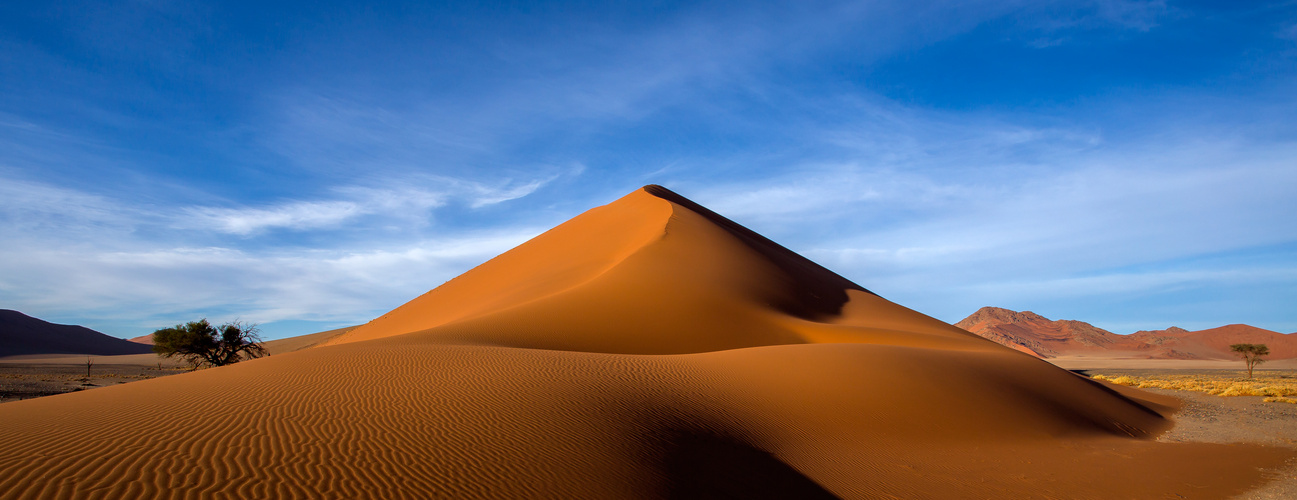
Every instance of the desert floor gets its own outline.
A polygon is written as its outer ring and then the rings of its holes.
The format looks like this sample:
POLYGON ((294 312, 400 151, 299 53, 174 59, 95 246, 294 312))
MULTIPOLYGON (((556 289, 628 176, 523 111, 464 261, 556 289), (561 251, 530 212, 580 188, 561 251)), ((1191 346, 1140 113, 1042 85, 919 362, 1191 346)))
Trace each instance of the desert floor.
MULTIPOLYGON (((1160 442, 1200 442, 1225 444, 1254 443, 1297 448, 1297 405, 1284 403, 1266 403, 1261 396, 1222 397, 1194 391, 1147 388, 1142 390, 1179 399, 1183 403, 1173 417, 1174 427, 1157 438, 1160 442)), ((1098 368, 1085 369, 1071 368, 1073 372, 1089 376, 1098 374, 1113 376, 1157 377, 1161 375, 1223 377, 1236 377, 1243 373, 1238 362, 1140 360, 1133 362, 1118 360, 1103 360, 1098 368)), ((1275 479, 1270 484, 1234 498, 1251 500, 1297 498, 1297 462, 1284 469, 1267 472, 1275 479)), ((1258 370, 1257 376, 1261 375, 1297 378, 1297 371, 1282 369, 1258 370)), ((1076 360, 1066 360, 1060 365, 1077 366, 1076 360)), ((1283 360, 1282 366, 1291 366, 1290 360, 1283 360)))
POLYGON ((84 356, 77 362, 71 357, 31 357, 0 359, 0 403, 86 390, 185 372, 189 370, 173 362, 159 361, 150 364, 148 359, 157 356, 145 355, 141 356, 95 356, 91 358, 93 362, 88 377, 84 356))
MULTIPOLYGON (((1261 443, 1297 447, 1297 405, 1282 403, 1266 403, 1258 396, 1220 397, 1197 392, 1160 389, 1145 389, 1152 392, 1173 396, 1183 400, 1183 406, 1175 415, 1176 424, 1170 431, 1158 437, 1159 441, 1172 442, 1252 443, 1261 443)), ((1287 468, 1273 472, 1275 481, 1235 498, 1244 499, 1284 499, 1297 498, 1297 464, 1291 464, 1287 468)))
MULTIPOLYGON (((54 354, 0 357, 0 403, 73 392, 176 374, 190 371, 190 366, 178 360, 163 358, 154 354, 105 356, 63 355, 54 354), (86 362, 88 358, 93 363, 87 376, 86 362)), ((354 328, 354 326, 312 334, 267 342, 263 343, 270 355, 282 354, 308 348, 354 328)))
MULTIPOLYGON (((1199 442, 1224 444, 1253 443, 1297 448, 1297 404, 1267 403, 1259 396, 1220 397, 1199 392, 1162 389, 1142 389, 1149 392, 1178 399, 1182 405, 1174 415, 1175 426, 1156 439, 1163 442, 1199 442)), ((92 357, 91 375, 87 379, 84 357, 60 356, 0 358, 0 403, 122 384, 186 372, 188 368, 176 362, 145 355, 92 357)), ((1099 368, 1077 368, 1076 360, 1064 360, 1062 364, 1075 373, 1086 376, 1100 374, 1112 377, 1124 375, 1150 377, 1169 374, 1232 377, 1243 372, 1231 364, 1223 362, 1162 362, 1107 360, 1097 363, 1099 368)), ((1274 499, 1297 498, 1297 462, 1283 469, 1266 471, 1275 480, 1260 488, 1236 497, 1240 499, 1274 499)), ((1268 369, 1266 375, 1297 378, 1297 371, 1286 369, 1268 369)))

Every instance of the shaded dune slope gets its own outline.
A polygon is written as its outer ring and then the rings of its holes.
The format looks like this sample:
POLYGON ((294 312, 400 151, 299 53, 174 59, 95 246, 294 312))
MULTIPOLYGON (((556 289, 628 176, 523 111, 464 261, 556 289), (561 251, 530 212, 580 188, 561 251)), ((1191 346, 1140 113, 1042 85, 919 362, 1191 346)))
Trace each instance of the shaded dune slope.
POLYGON ((17 355, 54 354, 121 355, 147 353, 151 352, 151 347, 117 338, 80 326, 56 324, 31 317, 17 311, 0 309, 0 357, 17 355))
POLYGON ((1263 480, 1259 467, 1276 467, 1293 453, 1276 448, 1158 443, 1145 439, 1169 427, 1167 402, 1126 388, 1108 388, 887 301, 662 188, 650 187, 575 218, 369 323, 330 339, 327 345, 215 369, 0 406, 0 498, 158 495, 179 497, 572 498, 1075 498, 1224 497, 1263 480))

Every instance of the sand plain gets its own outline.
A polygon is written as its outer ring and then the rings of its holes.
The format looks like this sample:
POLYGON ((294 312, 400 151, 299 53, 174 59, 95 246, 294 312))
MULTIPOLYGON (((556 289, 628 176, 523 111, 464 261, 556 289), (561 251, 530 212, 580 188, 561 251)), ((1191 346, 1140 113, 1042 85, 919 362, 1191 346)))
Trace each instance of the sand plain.
POLYGON ((1297 453, 1281 445, 1157 442, 1171 426, 1177 399, 1093 381, 895 304, 663 188, 651 186, 577 217, 367 324, 312 347, 226 367, 0 405, 0 498, 154 497, 197 498, 1140 498, 1227 498, 1264 484, 1297 453))
MULTIPOLYGON (((0 403, 49 396, 177 374, 192 371, 192 367, 180 360, 164 358, 155 354, 93 355, 42 354, 0 357, 0 403), (87 371, 86 365, 88 360, 92 364, 87 371)), ((352 326, 317 333, 269 341, 262 344, 269 355, 283 354, 312 347, 356 327, 352 326)))

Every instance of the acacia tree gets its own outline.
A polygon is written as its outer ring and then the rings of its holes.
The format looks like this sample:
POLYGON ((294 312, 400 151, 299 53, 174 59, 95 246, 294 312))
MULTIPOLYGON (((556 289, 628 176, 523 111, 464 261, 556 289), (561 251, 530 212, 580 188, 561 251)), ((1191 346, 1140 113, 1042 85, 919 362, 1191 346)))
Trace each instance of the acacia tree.
POLYGON ((1231 351, 1238 353, 1244 358, 1248 372, 1248 378, 1253 378, 1253 370, 1254 366, 1265 361, 1262 357, 1270 354, 1268 346, 1264 344, 1250 344, 1242 343, 1240 344, 1234 344, 1230 346, 1231 351))
POLYGON ((166 357, 181 357, 196 367, 205 364, 213 366, 221 366, 230 364, 246 359, 258 358, 267 354, 259 335, 259 331, 255 324, 246 325, 237 321, 223 324, 218 327, 212 325, 205 319, 158 330, 152 334, 154 352, 166 357))

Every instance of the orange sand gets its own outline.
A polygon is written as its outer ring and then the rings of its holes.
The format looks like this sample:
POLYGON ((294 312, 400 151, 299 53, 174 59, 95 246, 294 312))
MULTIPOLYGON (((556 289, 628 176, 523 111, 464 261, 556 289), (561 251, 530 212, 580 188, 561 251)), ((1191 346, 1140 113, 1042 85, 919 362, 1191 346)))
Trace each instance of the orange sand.
POLYGON ((1293 452, 1258 446, 1157 443, 1147 439, 1169 427, 1166 402, 1139 391, 1109 388, 882 299, 768 240, 660 187, 652 186, 571 220, 357 329, 329 338, 326 345, 210 370, 0 406, 0 497, 269 497, 638 498, 731 496, 741 498, 1163 498, 1222 498, 1263 482, 1261 467, 1277 467, 1293 452))

